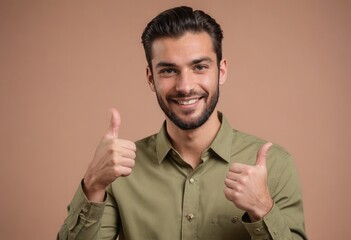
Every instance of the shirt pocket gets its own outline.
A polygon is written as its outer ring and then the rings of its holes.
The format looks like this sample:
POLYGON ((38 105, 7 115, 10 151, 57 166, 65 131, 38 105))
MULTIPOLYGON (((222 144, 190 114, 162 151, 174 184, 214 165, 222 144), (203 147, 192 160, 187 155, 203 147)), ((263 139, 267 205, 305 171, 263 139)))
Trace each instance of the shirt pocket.
POLYGON ((241 216, 233 214, 234 215, 226 214, 220 214, 211 219, 210 228, 211 226, 211 231, 210 233, 214 240, 215 239, 242 239, 242 240, 246 239, 250 240, 250 236, 246 230, 241 220, 241 216))

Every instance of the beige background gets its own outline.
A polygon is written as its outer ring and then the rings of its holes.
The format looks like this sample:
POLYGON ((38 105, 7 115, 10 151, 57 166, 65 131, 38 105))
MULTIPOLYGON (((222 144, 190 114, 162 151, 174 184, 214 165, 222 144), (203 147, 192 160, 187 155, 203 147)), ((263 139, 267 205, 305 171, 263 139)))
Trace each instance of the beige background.
POLYGON ((145 72, 146 63, 140 40, 141 33, 147 22, 163 9, 183 4, 203 9, 213 15, 224 28, 224 55, 229 61, 229 79, 222 88, 219 107, 226 115, 234 127, 282 145, 293 154, 301 179, 305 202, 306 228, 311 239, 351 239, 349 227, 350 209, 350 154, 351 115, 350 111, 351 27, 351 1, 279 0, 195 1, 157 0, 141 1, 133 0, 119 1, 0 0, 0 157, 0 239, 54 239, 66 215, 66 208, 95 151, 96 146, 107 129, 109 118, 108 109, 113 106, 120 110, 122 117, 121 137, 135 140, 158 131, 163 117, 153 94, 146 85, 145 72))

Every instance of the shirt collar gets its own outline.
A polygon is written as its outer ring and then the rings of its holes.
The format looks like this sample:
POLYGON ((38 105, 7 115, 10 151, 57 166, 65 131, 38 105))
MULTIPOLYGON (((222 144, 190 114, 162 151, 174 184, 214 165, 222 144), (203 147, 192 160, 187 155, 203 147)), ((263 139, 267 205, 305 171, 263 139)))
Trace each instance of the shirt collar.
POLYGON ((221 126, 215 138, 210 146, 210 150, 211 149, 220 157, 225 161, 230 162, 231 153, 232 149, 233 135, 233 130, 231 126, 227 120, 220 111, 219 113, 218 111, 218 117, 221 123, 221 126))
MULTIPOLYGON (((215 152, 219 157, 225 161, 230 162, 231 150, 233 139, 233 131, 230 125, 226 119, 221 112, 218 112, 218 117, 221 123, 220 128, 215 138, 209 148, 215 152)), ((162 162, 172 148, 166 128, 166 122, 164 122, 158 134, 157 133, 156 144, 157 160, 159 164, 162 162)))
POLYGON ((168 153, 172 148, 172 146, 169 140, 169 139, 166 128, 166 122, 165 120, 161 128, 161 129, 157 135, 156 142, 156 148, 157 160, 159 164, 160 164, 167 155, 168 153))

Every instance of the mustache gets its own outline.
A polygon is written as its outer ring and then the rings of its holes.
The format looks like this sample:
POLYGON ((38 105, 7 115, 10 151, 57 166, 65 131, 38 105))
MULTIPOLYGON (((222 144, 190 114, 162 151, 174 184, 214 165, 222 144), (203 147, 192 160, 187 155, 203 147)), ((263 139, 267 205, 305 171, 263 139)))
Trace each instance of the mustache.
POLYGON ((183 98, 200 97, 204 97, 208 96, 208 94, 203 92, 202 92, 191 91, 187 93, 182 92, 178 92, 175 94, 170 95, 166 98, 183 98))

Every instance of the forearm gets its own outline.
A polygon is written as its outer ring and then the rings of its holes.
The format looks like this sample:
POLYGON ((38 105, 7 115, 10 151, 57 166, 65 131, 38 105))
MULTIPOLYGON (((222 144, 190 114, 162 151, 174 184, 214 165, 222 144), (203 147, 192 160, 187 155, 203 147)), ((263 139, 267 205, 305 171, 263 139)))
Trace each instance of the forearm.
POLYGON ((301 208, 301 211, 296 212, 295 216, 291 219, 286 218, 281 212, 276 203, 271 210, 262 220, 255 222, 251 222, 247 213, 243 217, 243 222, 245 227, 251 236, 252 239, 254 240, 258 239, 263 240, 303 240, 307 239, 306 234, 305 236, 304 226, 299 223, 303 217, 303 213, 301 208))
POLYGON ((92 203, 87 200, 80 185, 73 199, 68 208, 68 215, 57 236, 57 240, 77 240, 82 239, 87 240, 91 239, 92 240, 98 239, 98 233, 100 228, 102 215, 105 207, 105 203, 92 203))

